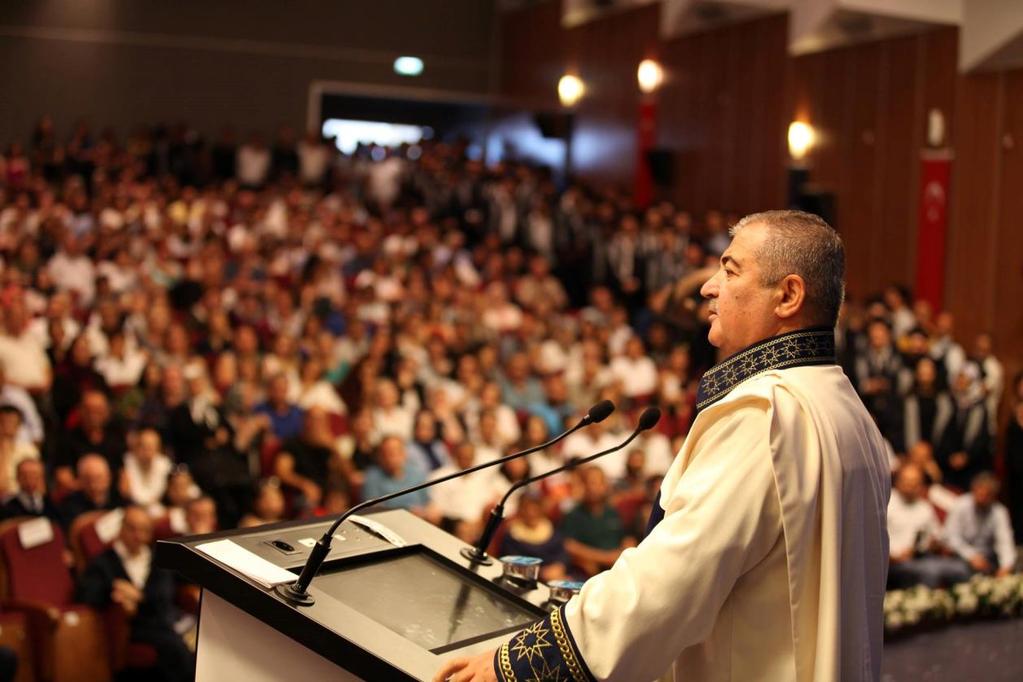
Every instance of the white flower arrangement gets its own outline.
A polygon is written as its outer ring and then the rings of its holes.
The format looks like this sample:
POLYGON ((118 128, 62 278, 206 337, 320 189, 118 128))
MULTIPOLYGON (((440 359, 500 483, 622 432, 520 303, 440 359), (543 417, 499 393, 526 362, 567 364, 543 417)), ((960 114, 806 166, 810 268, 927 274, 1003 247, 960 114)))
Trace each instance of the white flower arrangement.
POLYGON ((1005 577, 975 576, 966 582, 957 584, 950 589, 932 589, 921 585, 903 590, 894 590, 886 593, 884 601, 885 632, 891 634, 919 626, 947 623, 957 619, 1011 617, 1023 615, 1023 574, 1013 574, 1005 577))

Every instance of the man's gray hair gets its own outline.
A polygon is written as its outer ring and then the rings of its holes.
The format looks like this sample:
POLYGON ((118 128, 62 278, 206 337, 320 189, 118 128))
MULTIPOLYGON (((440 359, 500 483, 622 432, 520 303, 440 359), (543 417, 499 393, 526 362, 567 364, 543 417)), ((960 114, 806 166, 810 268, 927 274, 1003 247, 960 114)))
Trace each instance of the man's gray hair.
POLYGON ((789 274, 797 274, 803 279, 806 289, 806 305, 818 324, 832 326, 836 325, 844 294, 845 255, 843 243, 837 232, 828 223, 818 216, 798 210, 774 210, 747 215, 731 228, 730 232, 733 237, 745 227, 754 224, 763 224, 769 229, 769 236, 756 254, 758 264, 762 271, 763 286, 774 286, 789 274))

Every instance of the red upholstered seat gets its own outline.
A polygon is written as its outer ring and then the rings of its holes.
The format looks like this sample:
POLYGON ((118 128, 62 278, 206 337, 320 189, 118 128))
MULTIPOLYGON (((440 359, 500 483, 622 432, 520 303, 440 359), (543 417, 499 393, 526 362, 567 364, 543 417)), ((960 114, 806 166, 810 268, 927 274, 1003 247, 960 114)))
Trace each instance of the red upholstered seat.
POLYGON ((71 549, 75 557, 76 569, 81 574, 92 560, 108 548, 110 544, 102 540, 97 531, 97 521, 110 512, 102 510, 83 513, 72 522, 69 532, 71 549))
POLYGON ((19 533, 20 525, 7 528, 0 536, 0 548, 3 558, 9 609, 27 616, 35 658, 34 666, 40 677, 55 682, 98 682, 108 680, 110 676, 106 637, 98 614, 89 607, 73 603, 74 584, 70 570, 65 561, 63 533, 56 524, 50 523, 52 537, 47 541, 30 548, 23 547, 19 533))
POLYGON ((59 526, 51 523, 53 538, 47 543, 28 549, 22 548, 17 527, 10 528, 0 536, 0 546, 3 552, 7 573, 9 598, 15 601, 37 602, 59 607, 72 604, 74 585, 71 574, 64 560, 64 536, 59 526))
POLYGON ((11 612, 0 612, 0 646, 8 647, 14 651, 18 660, 18 670, 13 682, 31 682, 36 679, 34 668, 34 656, 28 630, 28 621, 23 613, 11 612))

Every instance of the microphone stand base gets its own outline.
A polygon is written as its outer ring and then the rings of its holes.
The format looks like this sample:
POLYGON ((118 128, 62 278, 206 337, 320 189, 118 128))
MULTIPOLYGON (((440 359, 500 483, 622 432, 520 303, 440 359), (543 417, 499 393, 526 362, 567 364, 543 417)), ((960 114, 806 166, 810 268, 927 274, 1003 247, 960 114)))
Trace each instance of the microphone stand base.
POLYGON ((475 564, 489 565, 493 564, 493 559, 485 552, 479 552, 476 548, 464 547, 460 551, 461 556, 475 564))
POLYGON ((274 592, 279 596, 289 603, 296 606, 311 606, 315 601, 314 597, 307 592, 299 592, 295 589, 294 584, 279 584, 274 587, 274 592))

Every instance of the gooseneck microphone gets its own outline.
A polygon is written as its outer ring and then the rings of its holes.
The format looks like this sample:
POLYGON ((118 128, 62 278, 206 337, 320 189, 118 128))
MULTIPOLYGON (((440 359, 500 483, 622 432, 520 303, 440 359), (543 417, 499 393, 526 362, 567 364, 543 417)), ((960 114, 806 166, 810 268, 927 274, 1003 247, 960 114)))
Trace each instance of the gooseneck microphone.
POLYGON ((540 445, 493 460, 419 484, 356 504, 339 516, 314 546, 296 582, 275 586, 275 592, 289 603, 306 606, 313 604, 315 600, 308 590, 308 586, 319 570, 330 551, 333 535, 344 521, 357 512, 380 503, 448 481, 490 467, 537 452, 555 444, 581 428, 605 420, 615 409, 614 404, 607 399, 592 406, 587 413, 576 425, 552 439, 540 445))
POLYGON ((492 561, 486 550, 503 518, 505 505, 511 495, 517 490, 532 483, 562 471, 569 470, 625 448, 641 433, 654 427, 660 419, 661 413, 657 407, 649 407, 641 414, 636 428, 628 438, 621 443, 611 448, 583 458, 573 458, 565 464, 538 475, 517 482, 511 486, 497 505, 493 508, 479 540, 474 548, 463 548, 460 553, 472 562, 488 564, 492 561))

